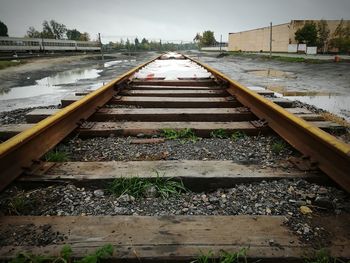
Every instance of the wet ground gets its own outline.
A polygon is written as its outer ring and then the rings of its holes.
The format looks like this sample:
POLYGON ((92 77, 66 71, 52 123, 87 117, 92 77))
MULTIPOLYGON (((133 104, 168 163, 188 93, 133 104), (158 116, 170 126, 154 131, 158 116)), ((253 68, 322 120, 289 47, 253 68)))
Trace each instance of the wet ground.
POLYGON ((331 62, 312 63, 271 61, 264 59, 252 57, 228 56, 217 58, 215 53, 209 54, 199 53, 195 56, 205 63, 221 71, 232 78, 249 87, 262 87, 277 92, 277 96, 283 96, 289 99, 303 102, 334 113, 350 121, 350 63, 346 62, 337 63, 331 62))
POLYGON ((86 55, 61 58, 44 58, 33 60, 22 66, 5 69, 0 71, 0 112, 13 110, 21 108, 54 105, 59 104, 61 99, 70 94, 88 89, 95 89, 115 78, 121 74, 156 55, 152 53, 130 56, 117 53, 107 55, 102 62, 100 55, 86 55))
MULTIPOLYGON (((325 62, 312 64, 308 63, 298 63, 275 61, 251 57, 226 56, 218 58, 216 53, 208 53, 190 52, 190 54, 234 79, 249 87, 255 88, 267 88, 276 92, 277 96, 284 96, 290 99, 307 103, 336 114, 350 121, 350 63, 344 63, 325 62)), ((103 62, 98 55, 87 55, 75 57, 40 59, 18 67, 13 67, 0 71, 0 112, 13 110, 20 108, 51 105, 59 104, 62 97, 74 92, 97 88, 131 68, 155 56, 155 53, 146 53, 130 56, 117 53, 107 55, 103 62)))

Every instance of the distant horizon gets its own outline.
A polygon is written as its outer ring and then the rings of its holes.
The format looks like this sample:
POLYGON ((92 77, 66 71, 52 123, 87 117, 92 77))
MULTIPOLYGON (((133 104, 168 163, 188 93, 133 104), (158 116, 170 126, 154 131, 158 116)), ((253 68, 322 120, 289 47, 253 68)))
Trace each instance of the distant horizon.
POLYGON ((115 0, 105 0, 101 2, 94 0, 76 1, 62 0, 58 2, 54 0, 29 0, 25 1, 19 0, 0 0, 0 20, 7 25, 10 37, 24 37, 30 25, 41 31, 43 21, 52 19, 65 25, 70 29, 76 29, 82 32, 88 32, 92 39, 96 39, 97 33, 101 33, 103 43, 113 42, 128 38, 132 41, 135 37, 174 43, 192 41, 196 34, 207 30, 214 31, 216 40, 220 40, 222 34, 223 41, 227 42, 229 33, 241 32, 253 29, 267 27, 271 22, 275 25, 287 23, 292 20, 333 20, 350 20, 350 0, 336 0, 332 1, 322 0, 296 0, 289 2, 282 0, 252 0, 248 1, 238 0, 219 0, 214 3, 209 0, 194 0, 190 1, 182 0, 175 2, 168 0, 154 0, 150 1, 134 0, 127 1, 115 0))

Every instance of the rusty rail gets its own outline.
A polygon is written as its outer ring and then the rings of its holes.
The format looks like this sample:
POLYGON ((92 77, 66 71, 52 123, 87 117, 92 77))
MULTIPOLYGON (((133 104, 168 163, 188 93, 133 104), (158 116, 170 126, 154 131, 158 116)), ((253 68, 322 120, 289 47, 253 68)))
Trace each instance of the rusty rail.
POLYGON ((263 120, 277 133, 291 145, 298 150, 315 165, 316 165, 331 178, 343 188, 350 193, 350 145, 344 143, 328 133, 325 132, 302 119, 290 113, 281 107, 239 83, 229 78, 220 72, 192 58, 186 57, 202 66, 212 73, 216 77, 229 84, 228 92, 244 105, 248 107, 256 116, 263 120))
POLYGON ((86 96, 80 100, 62 109, 55 114, 45 119, 38 123, 33 127, 11 138, 0 145, 0 191, 6 187, 10 183, 48 151, 57 144, 89 117, 100 107, 109 101, 115 93, 114 87, 128 80, 129 77, 141 68, 157 59, 159 56, 147 62, 134 68, 112 81, 86 96))

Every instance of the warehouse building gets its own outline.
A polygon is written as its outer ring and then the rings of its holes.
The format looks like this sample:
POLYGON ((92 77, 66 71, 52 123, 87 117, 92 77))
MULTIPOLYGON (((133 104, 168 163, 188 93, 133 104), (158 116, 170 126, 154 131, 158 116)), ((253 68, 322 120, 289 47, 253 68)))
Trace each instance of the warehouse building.
MULTIPOLYGON (((229 38, 228 51, 239 51, 266 52, 270 50, 270 27, 264 27, 262 28, 254 29, 246 31, 235 33, 229 33, 229 38)), ((313 21, 317 24, 321 20, 293 20, 289 23, 274 25, 272 28, 272 52, 297 52, 298 47, 297 43, 295 39, 295 32, 299 29, 303 27, 305 23, 313 21)), ((329 35, 331 39, 334 32, 341 21, 342 20, 326 20, 330 33, 329 35)), ((344 20, 345 25, 350 22, 350 20, 344 20)))

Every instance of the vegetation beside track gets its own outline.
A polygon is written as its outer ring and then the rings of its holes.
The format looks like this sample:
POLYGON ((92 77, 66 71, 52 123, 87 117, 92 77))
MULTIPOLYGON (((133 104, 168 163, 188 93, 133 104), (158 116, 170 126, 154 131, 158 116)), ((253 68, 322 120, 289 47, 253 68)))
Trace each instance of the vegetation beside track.
MULTIPOLYGON (((38 263, 45 262, 49 263, 53 262, 74 263, 95 263, 100 262, 104 260, 108 260, 113 254, 115 250, 111 244, 107 244, 102 247, 98 249, 94 252, 78 260, 72 257, 73 251, 70 245, 64 245, 61 250, 59 256, 43 255, 35 255, 30 253, 24 252, 19 253, 15 258, 10 261, 12 263, 31 263, 33 262, 38 263)), ((234 252, 220 251, 220 255, 215 255, 212 251, 202 252, 192 261, 189 263, 247 263, 248 261, 247 253, 250 248, 241 248, 238 252, 234 252)), ((342 260, 337 258, 331 257, 326 249, 321 249, 316 252, 314 256, 305 258, 302 262, 307 263, 349 263, 350 261, 342 260)), ((253 262, 259 262, 259 260, 253 262)))
POLYGON ((10 67, 17 66, 25 63, 27 62, 21 61, 0 61, 0 70, 10 67))
POLYGON ((159 196, 163 198, 167 198, 170 196, 178 195, 182 192, 186 192, 187 190, 182 182, 183 181, 176 180, 172 178, 166 178, 160 175, 158 171, 155 171, 158 177, 151 179, 135 177, 126 178, 124 177, 115 179, 108 185, 107 190, 110 193, 119 196, 127 194, 137 198, 146 196, 151 195, 159 196))

